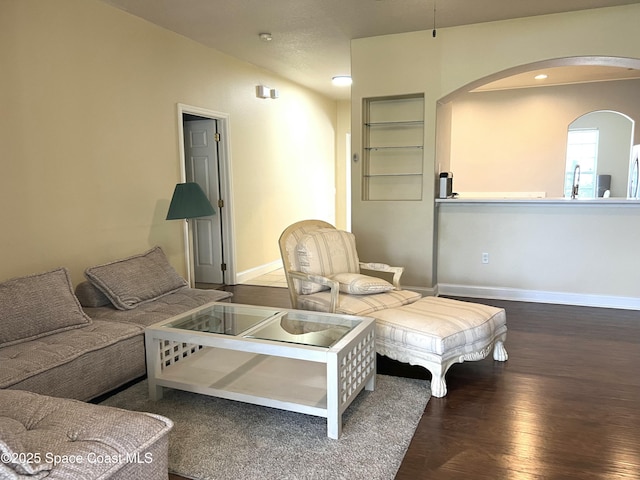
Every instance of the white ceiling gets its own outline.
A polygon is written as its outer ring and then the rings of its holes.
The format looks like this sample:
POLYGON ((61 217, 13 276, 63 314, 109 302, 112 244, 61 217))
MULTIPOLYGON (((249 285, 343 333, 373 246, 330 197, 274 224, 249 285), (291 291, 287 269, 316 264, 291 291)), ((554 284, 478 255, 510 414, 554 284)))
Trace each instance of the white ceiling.
POLYGON ((434 1, 436 2, 435 23, 438 28, 587 9, 639 3, 640 0, 187 0, 101 0, 118 8, 237 58, 276 73, 334 99, 349 99, 350 89, 331 85, 332 76, 350 74, 350 39, 432 29, 434 25, 434 1), (266 42, 260 39, 259 33, 271 33, 273 40, 266 42))

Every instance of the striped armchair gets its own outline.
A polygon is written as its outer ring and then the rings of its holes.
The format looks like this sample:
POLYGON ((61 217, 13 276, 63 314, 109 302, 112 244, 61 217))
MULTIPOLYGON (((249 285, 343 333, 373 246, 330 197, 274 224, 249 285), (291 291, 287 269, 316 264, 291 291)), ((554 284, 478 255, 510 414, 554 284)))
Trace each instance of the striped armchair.
POLYGON ((380 263, 365 263, 360 261, 357 253, 354 235, 349 232, 338 230, 329 223, 318 220, 303 220, 286 228, 279 239, 280 250, 293 308, 308 310, 357 315, 365 315, 384 309, 395 308, 415 302, 422 297, 419 293, 401 289, 400 280, 403 271, 403 267, 394 267, 380 263), (385 275, 388 280, 380 277, 385 275))
POLYGON ((504 345, 507 332, 505 309, 468 302, 436 297, 422 297, 417 293, 400 289, 400 279, 403 269, 382 264, 359 262, 353 234, 335 229, 331 224, 317 220, 307 220, 290 225, 281 235, 279 245, 293 308, 374 317, 376 321, 376 352, 394 360, 424 367, 431 373, 431 394, 437 398, 447 395, 445 376, 449 368, 456 363, 483 360, 492 350, 494 360, 505 361, 509 358, 504 345), (391 282, 363 274, 364 270, 390 277, 391 282))

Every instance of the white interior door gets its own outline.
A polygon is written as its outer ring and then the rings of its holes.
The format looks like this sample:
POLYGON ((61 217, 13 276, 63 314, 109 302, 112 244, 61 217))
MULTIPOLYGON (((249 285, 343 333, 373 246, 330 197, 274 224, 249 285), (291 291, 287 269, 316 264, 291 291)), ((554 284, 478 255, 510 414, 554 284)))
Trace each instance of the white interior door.
POLYGON ((195 182, 199 184, 218 213, 209 217, 202 217, 191 220, 193 224, 194 266, 195 281, 201 283, 213 283, 220 284, 224 283, 222 236, 222 225, 219 206, 220 192, 219 166, 217 121, 212 119, 186 120, 184 124, 184 132, 186 172, 187 182, 195 182))

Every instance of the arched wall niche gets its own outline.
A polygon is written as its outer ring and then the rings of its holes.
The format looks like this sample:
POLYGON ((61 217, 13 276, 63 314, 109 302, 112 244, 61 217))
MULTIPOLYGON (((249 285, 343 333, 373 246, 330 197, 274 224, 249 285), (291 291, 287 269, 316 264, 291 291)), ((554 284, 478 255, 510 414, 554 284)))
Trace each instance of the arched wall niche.
MULTIPOLYGON (((640 99, 635 105, 630 96, 624 95, 625 89, 635 91, 640 87, 640 79, 606 82, 607 87, 619 86, 616 92, 617 100, 611 101, 599 86, 603 83, 581 83, 540 88, 534 87, 474 94, 470 92, 495 81, 538 70, 572 66, 599 66, 640 70, 640 59, 603 56, 557 58, 516 66, 473 81, 438 100, 436 115, 436 171, 453 171, 455 191, 478 193, 483 196, 501 192, 512 196, 537 197, 559 197, 563 196, 567 129, 572 120, 591 111, 600 110, 615 110, 634 119, 640 118, 640 99), (541 139, 523 140, 525 132, 534 132, 537 128, 547 129, 541 139), (534 125, 535 119, 553 107, 563 109, 559 115, 551 115, 534 125), (501 104, 509 104, 511 109, 506 115, 490 117, 501 104), (491 98, 489 103, 480 104, 480 98, 491 98), (519 117, 517 112, 528 112, 519 117), (590 99, 584 104, 581 98, 590 99)), ((640 143, 637 128, 632 143, 640 143)))

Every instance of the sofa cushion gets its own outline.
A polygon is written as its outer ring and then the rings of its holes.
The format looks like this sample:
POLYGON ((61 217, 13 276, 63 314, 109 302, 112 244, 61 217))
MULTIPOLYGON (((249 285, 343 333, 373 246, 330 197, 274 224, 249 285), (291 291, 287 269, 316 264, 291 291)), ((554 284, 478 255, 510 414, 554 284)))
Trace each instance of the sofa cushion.
POLYGON ((331 276, 330 278, 339 282, 339 291, 347 294, 360 295, 376 294, 389 291, 394 289, 394 286, 390 283, 383 279, 356 273, 339 273, 331 276))
POLYGON ((169 263, 161 248, 157 246, 142 254, 136 255, 123 259, 85 269, 85 275, 93 285, 106 295, 115 307, 122 310, 127 310, 174 292, 187 286, 187 282, 177 273, 169 263))
MULTIPOLYGON (((72 384, 80 384, 86 380, 77 378, 66 369, 72 361, 84 357, 83 362, 88 364, 96 361, 97 356, 96 352, 100 350, 110 351, 117 344, 126 344, 127 340, 136 337, 142 338, 144 334, 144 326, 92 319, 92 323, 82 328, 50 334, 27 342, 22 342, 0 348, 0 388, 11 388, 20 383, 20 388, 25 386, 23 382, 48 372, 47 378, 57 369, 56 381, 60 387, 67 385, 69 391, 72 384)), ((117 377, 123 369, 120 363, 122 359, 118 357, 103 365, 102 370, 112 370, 117 377)), ((46 393, 46 389, 32 383, 29 388, 22 389, 46 393)), ((112 371, 102 373, 104 377, 112 376, 112 371)), ((144 351, 141 351, 141 360, 144 361, 144 351)), ((96 379, 88 380, 94 383, 100 382, 96 379)), ((87 365, 84 370, 88 372, 91 368, 87 365)), ((139 374, 144 374, 144 366, 139 374)))
MULTIPOLYGON (((102 479, 111 478, 133 462, 161 463, 162 459, 153 457, 154 445, 166 437, 173 426, 171 420, 156 414, 136 412, 111 407, 95 405, 73 400, 45 396, 23 391, 0 390, 0 430, 3 434, 0 443, 0 451, 2 458, 0 465, 0 478, 5 479, 102 479)), ((161 474, 167 478, 165 469, 161 474)))
POLYGON ((95 321, 102 320, 113 322, 131 323, 142 327, 146 327, 201 306, 213 302, 228 301, 232 294, 226 291, 185 288, 168 295, 164 296, 154 301, 130 310, 118 310, 111 305, 94 308, 85 308, 85 312, 95 321))
POLYGON ((0 438, 0 454, 2 461, 0 464, 0 478, 5 479, 13 479, 24 478, 23 475, 38 479, 46 477, 52 468, 52 462, 48 458, 44 458, 45 454, 30 451, 28 445, 22 442, 23 437, 17 432, 22 432, 26 431, 25 426, 19 421, 7 416, 0 416, 0 432, 3 432, 3 438, 0 438), (34 476, 42 471, 43 475, 34 476))
MULTIPOLYGON (((328 277, 338 273, 359 273, 359 258, 356 250, 355 237, 352 233, 334 229, 318 229, 301 237, 296 247, 297 264, 300 272, 328 277)), ((308 282, 301 282, 298 293, 309 294, 328 289, 328 287, 308 282)))
POLYGON ((83 327, 91 323, 91 319, 83 312, 79 303, 74 294, 67 269, 62 267, 47 272, 13 279, 0 283, 0 304, 2 308, 2 313, 0 317, 0 347, 8 346, 66 330, 83 327))

